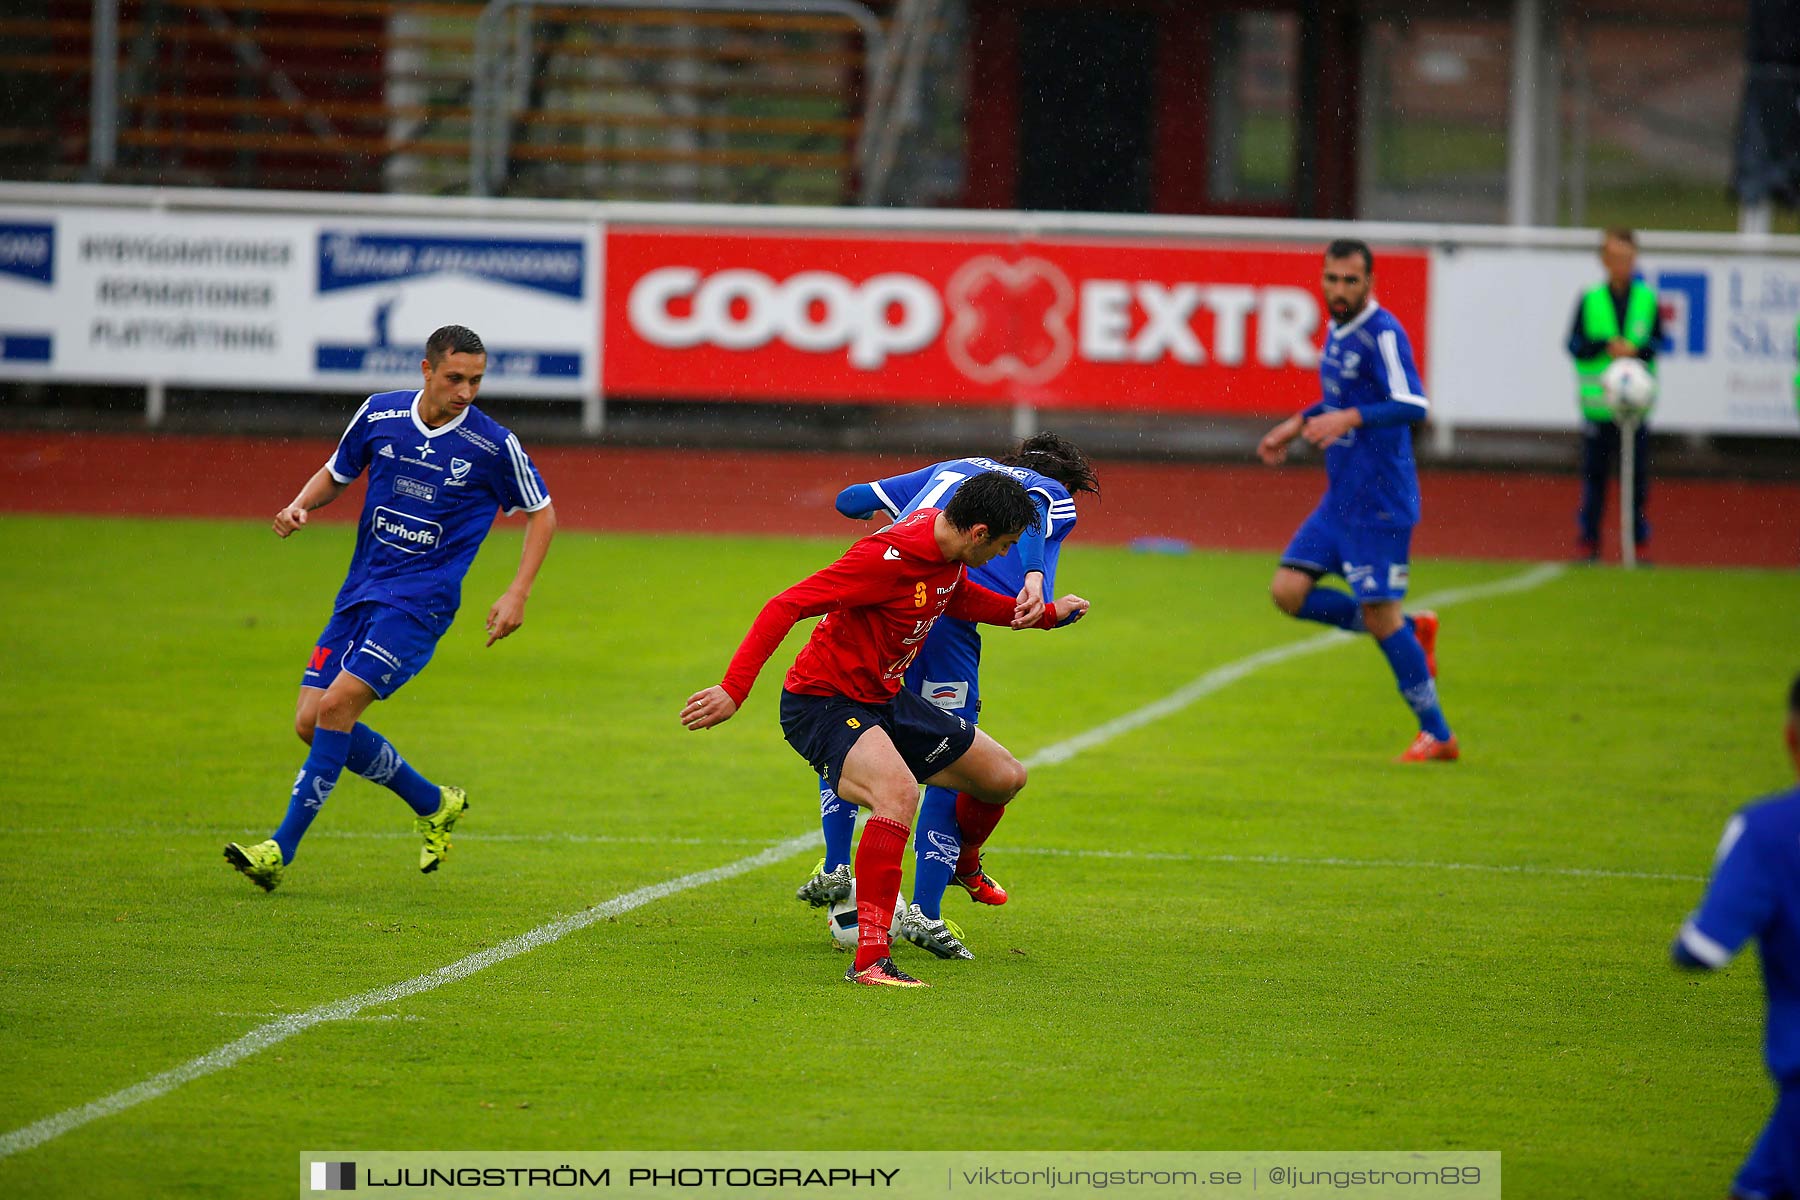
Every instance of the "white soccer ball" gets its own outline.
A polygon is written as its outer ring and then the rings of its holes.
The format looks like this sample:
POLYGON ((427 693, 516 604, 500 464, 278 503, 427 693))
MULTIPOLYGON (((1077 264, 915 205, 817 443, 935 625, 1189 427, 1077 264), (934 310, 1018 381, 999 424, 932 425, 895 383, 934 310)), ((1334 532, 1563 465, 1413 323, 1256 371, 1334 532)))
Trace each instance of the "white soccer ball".
MULTIPOLYGON (((853 951, 857 948, 859 937, 859 923, 855 881, 853 880, 849 899, 831 904, 828 909, 827 927, 835 949, 842 951, 853 951)), ((907 907, 907 901, 903 894, 896 897, 894 915, 890 927, 890 941, 897 940, 900 935, 901 918, 907 907)))
POLYGON ((1657 390, 1656 378, 1639 358, 1616 358, 1603 372, 1601 382, 1608 404, 1617 412, 1624 414, 1640 414, 1648 410, 1656 398, 1657 390))

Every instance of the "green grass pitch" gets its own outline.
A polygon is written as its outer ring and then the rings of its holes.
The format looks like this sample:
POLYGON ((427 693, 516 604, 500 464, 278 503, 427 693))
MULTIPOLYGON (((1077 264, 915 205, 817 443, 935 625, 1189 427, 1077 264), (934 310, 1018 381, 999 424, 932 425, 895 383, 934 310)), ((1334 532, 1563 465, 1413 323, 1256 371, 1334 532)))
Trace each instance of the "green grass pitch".
MULTIPOLYGON (((952 965, 903 945, 897 955, 934 986, 906 993, 847 988, 818 914, 791 899, 814 852, 668 896, 460 981, 300 1033, 244 1061, 0 1160, 5 1195, 285 1195, 299 1149, 1500 1149, 1510 1196, 1720 1195, 1772 1098, 1760 1060, 1761 990, 1753 954, 1715 978, 1676 975, 1664 955, 1732 808, 1789 782, 1778 721, 1800 641, 1800 580, 1788 573, 1573 569, 1536 589, 1446 607, 1440 652, 1445 705, 1466 749, 1455 767, 1391 765, 1411 729, 1379 655, 1363 640, 1265 666, 1177 713, 1038 769, 995 839, 989 861, 1015 898, 1000 911, 953 903, 978 959, 952 965)), ((276 894, 259 894, 219 859, 225 840, 266 837, 303 753, 288 724, 299 671, 343 573, 351 530, 319 526, 283 544, 253 524, 0 518, 6 621, 0 781, 0 1134, 108 1096, 290 1014, 415 976, 588 906, 818 830, 812 781, 779 736, 774 710, 784 649, 737 720, 703 735, 680 730, 676 710, 719 673, 762 599, 832 556, 830 542, 561 535, 518 636, 484 650, 480 620, 517 560, 517 526, 496 535, 469 577, 464 612, 427 672, 369 720, 430 776, 469 787, 473 807, 444 870, 421 877, 407 810, 389 793, 346 775, 276 894)), ((1073 544, 1059 582, 1096 602, 1092 618, 1071 631, 988 635, 986 727, 1023 758, 1154 701, 1214 669, 1318 632, 1279 617, 1264 596, 1271 555, 1146 556, 1073 544)), ((1415 565, 1415 596, 1506 579, 1523 565, 1425 560, 1415 565)))

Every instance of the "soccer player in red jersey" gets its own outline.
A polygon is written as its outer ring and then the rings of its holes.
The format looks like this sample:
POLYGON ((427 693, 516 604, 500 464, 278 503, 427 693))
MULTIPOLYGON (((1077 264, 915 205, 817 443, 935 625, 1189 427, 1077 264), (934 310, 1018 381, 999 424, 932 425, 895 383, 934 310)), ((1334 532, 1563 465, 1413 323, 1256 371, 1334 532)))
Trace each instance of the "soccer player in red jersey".
POLYGON ((1002 473, 986 473, 963 484, 945 509, 925 508, 856 542, 840 559, 767 602, 734 656, 722 682, 691 695, 680 716, 688 730, 710 729, 735 715, 769 657, 798 620, 824 614, 784 680, 781 723, 786 739, 842 797, 872 810, 856 852, 859 934, 857 955, 844 978, 866 985, 923 986, 891 962, 889 932, 921 782, 949 788, 999 810, 1026 784, 1024 765, 984 731, 902 687, 904 673, 940 615, 994 625, 1049 628, 1075 621, 1090 607, 1081 597, 1065 596, 1028 621, 1025 605, 967 580, 964 571, 1004 554, 1038 518, 1031 499, 1019 482, 1002 473))

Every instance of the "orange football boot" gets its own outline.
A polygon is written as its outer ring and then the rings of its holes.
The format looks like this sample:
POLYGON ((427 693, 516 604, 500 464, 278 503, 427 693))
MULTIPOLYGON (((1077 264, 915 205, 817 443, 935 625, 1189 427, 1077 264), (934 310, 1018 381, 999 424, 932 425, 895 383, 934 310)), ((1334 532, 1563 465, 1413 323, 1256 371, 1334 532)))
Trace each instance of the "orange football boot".
POLYGON ((1458 742, 1454 735, 1446 741, 1440 741, 1428 732, 1421 730, 1408 748, 1394 761, 1407 763, 1438 761, 1449 762, 1457 761, 1461 756, 1458 742))

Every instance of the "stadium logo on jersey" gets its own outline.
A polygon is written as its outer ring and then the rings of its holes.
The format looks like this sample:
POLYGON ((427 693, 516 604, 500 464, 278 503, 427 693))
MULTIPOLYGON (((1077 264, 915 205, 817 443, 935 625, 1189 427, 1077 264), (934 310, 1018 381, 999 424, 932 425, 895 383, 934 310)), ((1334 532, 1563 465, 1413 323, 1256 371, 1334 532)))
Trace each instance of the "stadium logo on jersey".
POLYGON ((426 554, 440 544, 443 526, 382 505, 374 510, 370 528, 379 541, 409 554, 426 554))
POLYGON ((395 479, 393 485, 394 494, 415 498, 428 503, 435 502, 436 487, 407 477, 402 476, 395 479))
POLYGON ((453 485, 460 485, 464 483, 473 465, 471 461, 453 457, 450 461, 451 479, 449 483, 453 485))
POLYGON ((365 418, 365 423, 371 423, 387 419, 406 418, 411 416, 411 408, 400 408, 379 411, 368 414, 365 418))
POLYGON ((940 682, 925 680, 922 686, 922 696, 941 709, 952 710, 964 707, 968 703, 969 681, 940 682))
POLYGON ((1065 272, 1047 261, 1033 256, 1012 264, 990 254, 969 260, 951 277, 946 291, 952 319, 945 350, 959 371, 976 382, 993 383, 1005 379, 1034 384, 1051 378, 1069 362, 1076 345, 1069 321, 1075 307, 1075 292, 1065 272))

